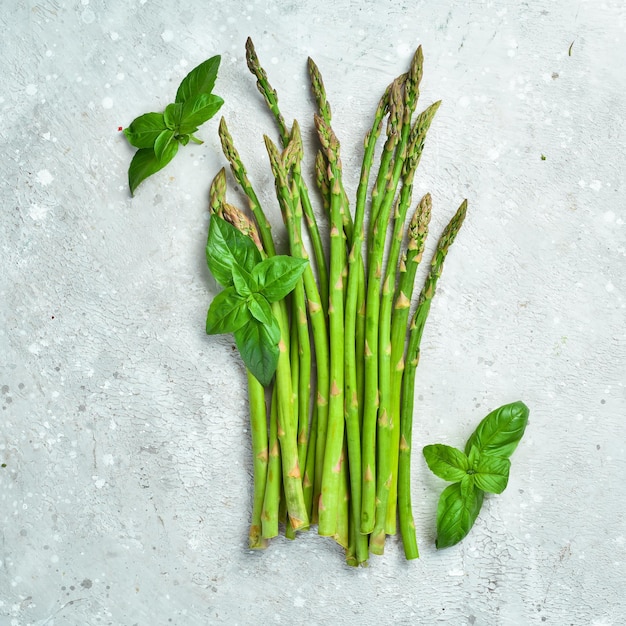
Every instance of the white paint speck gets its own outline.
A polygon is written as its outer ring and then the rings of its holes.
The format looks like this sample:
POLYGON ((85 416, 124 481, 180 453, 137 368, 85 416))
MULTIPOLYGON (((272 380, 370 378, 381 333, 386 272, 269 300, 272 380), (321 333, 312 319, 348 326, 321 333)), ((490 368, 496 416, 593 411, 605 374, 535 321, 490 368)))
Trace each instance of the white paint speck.
POLYGON ((602 184, 599 180, 595 180, 595 178, 589 185, 589 187, 595 191, 599 191, 601 189, 602 185, 602 184))
POLYGON ((111 40, 116 41, 118 41, 120 37, 118 33, 116 32, 111 32, 110 35, 111 40))
POLYGON ((609 293, 613 292, 615 288, 612 282, 610 280, 605 286, 606 291, 609 293))
POLYGON ((103 455, 103 461, 104 465, 110 466, 114 465, 114 458, 112 454, 107 454, 103 455))
POLYGON ((106 109, 111 109, 113 106, 113 99, 110 97, 104 97, 102 101, 102 107, 106 109))
POLYGON ((466 108, 468 107, 470 103, 470 99, 466 96, 464 96, 459 99, 459 104, 462 108, 466 108))
POLYGON ((51 57, 53 55, 53 51, 51 50, 47 50, 45 54, 47 58, 48 57, 51 57))
POLYGON ((111 419, 109 425, 110 430, 116 430, 117 426, 117 425, 114 419, 111 419))
POLYGON ((34 204, 29 208, 29 215, 33 220, 38 221, 43 221, 47 216, 48 211, 48 207, 43 206, 34 204))
POLYGON ((278 58, 276 57, 272 57, 271 59, 271 63, 273 64, 277 64, 278 62, 278 58))
POLYGON ((489 159, 494 160, 494 161, 498 159, 500 155, 499 151, 497 149, 493 148, 488 151, 488 155, 489 159))
POLYGON ((92 480, 94 480, 94 484, 96 488, 100 489, 104 487, 106 483, 106 480, 97 476, 92 476, 92 480))
POLYGON ((448 571, 448 575, 451 576, 459 577, 460 576, 464 576, 465 572, 463 570, 459 569, 455 569, 448 571))
POLYGON ((586 181, 583 179, 582 179, 578 181, 578 185, 582 188, 585 188, 587 185, 586 181))
POLYGON ((410 56, 412 52, 412 49, 408 44, 404 43, 400 43, 396 48, 396 50, 398 57, 402 58, 406 58, 410 56))
POLYGON ((294 599, 294 606, 298 608, 300 608, 304 607, 305 603, 305 599, 299 596, 294 599))
POLYGON ((167 29, 161 34, 161 37, 163 41, 168 43, 172 41, 174 37, 174 33, 171 30, 167 29))
POLYGON ((91 9, 87 8, 82 13, 81 17, 82 21, 86 24, 90 24, 94 22, 96 17, 94 12, 91 9))
POLYGON ((40 185, 46 186, 50 184, 54 179, 53 177, 47 169, 39 171, 36 176, 36 180, 40 185))
POLYGON ((117 74, 116 77, 119 80, 124 80, 125 76, 126 75, 122 72, 121 72, 117 74))
POLYGON ((615 220, 615 213, 612 211, 608 211, 603 214, 603 218, 605 222, 609 223, 613 223, 615 220))
POLYGON ((57 555, 53 555, 50 557, 50 561, 53 563, 58 563, 59 561, 59 556, 57 555))
POLYGON ((27 95, 34 95, 37 93, 38 89, 36 85, 34 84, 28 84, 26 87, 25 91, 27 95))

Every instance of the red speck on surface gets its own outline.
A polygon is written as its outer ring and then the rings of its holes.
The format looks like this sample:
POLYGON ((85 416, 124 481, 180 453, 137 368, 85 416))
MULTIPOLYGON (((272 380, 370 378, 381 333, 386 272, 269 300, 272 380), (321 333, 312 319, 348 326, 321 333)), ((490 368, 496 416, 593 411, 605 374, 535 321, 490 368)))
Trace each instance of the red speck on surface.
POLYGON ((118 126, 118 131, 122 131, 123 129, 123 127, 122 126, 118 126))

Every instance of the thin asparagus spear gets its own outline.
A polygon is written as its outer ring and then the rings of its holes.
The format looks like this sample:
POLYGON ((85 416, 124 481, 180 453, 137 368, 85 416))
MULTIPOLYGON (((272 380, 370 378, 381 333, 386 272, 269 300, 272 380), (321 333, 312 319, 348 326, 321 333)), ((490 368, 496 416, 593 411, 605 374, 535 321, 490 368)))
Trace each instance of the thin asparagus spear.
POLYGON ((348 281, 346 294, 344 330, 345 336, 345 415, 351 491, 352 523, 352 535, 353 553, 348 555, 348 561, 354 560, 355 565, 366 562, 368 557, 368 547, 367 536, 360 533, 361 496, 361 455, 360 402, 359 367, 362 362, 362 346, 359 354, 357 350, 362 344, 357 337, 357 316, 359 309, 359 295, 364 293, 364 274, 357 269, 359 264, 363 268, 362 253, 365 205, 369 176, 376 144, 382 128, 382 123, 388 104, 388 90, 381 100, 375 114, 372 128, 366 135, 364 145, 364 155, 356 203, 354 223, 354 237, 348 261, 348 281))
POLYGON ((397 505, 398 457, 399 451, 401 381, 404 368, 404 353, 411 298, 413 293, 415 275, 422 256, 430 219, 432 203, 430 194, 426 194, 419 203, 408 227, 408 244, 405 257, 400 264, 400 271, 391 322, 391 425, 391 455, 392 479, 387 510, 386 534, 396 534, 397 505))
POLYGON ((339 143, 331 128, 317 115, 315 120, 319 136, 329 164, 329 179, 331 190, 331 209, 329 294, 330 382, 330 397, 321 494, 319 502, 319 514, 318 533, 324 536, 334 536, 337 531, 337 515, 339 503, 339 482, 341 475, 341 462, 344 434, 344 282, 343 275, 346 263, 346 249, 343 225, 343 213, 344 209, 341 176, 341 165, 339 157, 339 143))
MULTIPOLYGON (((378 370, 378 325, 380 301, 380 288, 386 227, 386 220, 379 220, 382 205, 369 242, 365 335, 364 364, 363 428, 362 441, 362 504, 360 530, 365 534, 371 533, 375 524, 376 476, 376 422, 379 403, 378 370)), ((398 128, 402 119, 402 103, 399 84, 395 80, 390 93, 388 135, 384 152, 394 151, 398 138, 398 128)))
MULTIPOLYGON (((318 111, 320 116, 329 128, 332 123, 332 118, 331 107, 327 100, 327 96, 321 73, 314 61, 309 56, 308 61, 308 67, 312 90, 318 106, 318 111)), ((351 215, 348 209, 349 205, 347 194, 342 189, 345 210, 343 215, 344 229, 349 248, 352 244, 353 234, 354 229, 351 215)))
POLYGON ((398 489, 398 502, 400 527, 403 540, 406 558, 410 560, 419 557, 416 541, 414 521, 412 511, 410 487, 410 474, 415 378, 415 373, 419 360, 421 339, 438 280, 441 275, 445 258, 463 223, 467 209, 467 201, 464 200, 442 234, 431 262, 431 268, 420 295, 416 311, 411 322, 405 369, 402 382, 401 428, 398 489))
MULTIPOLYGON (((316 395, 317 425, 314 488, 313 495, 314 499, 313 520, 316 512, 315 496, 321 492, 322 475, 329 407, 330 381, 330 375, 328 333, 326 318, 312 268, 309 264, 305 269, 302 277, 307 299, 316 359, 317 390, 316 395)), ((287 180, 287 174, 281 157, 275 145, 266 137, 266 145, 275 177, 278 185, 277 189, 280 203, 287 204, 293 202, 287 180)), ((301 258, 308 258, 300 235, 297 231, 292 238, 294 256, 301 258)), ((294 122, 292 133, 297 153, 301 155, 302 147, 298 124, 294 122)), ((301 208, 297 203, 293 211, 297 216, 301 208)), ((299 168, 300 159, 296 158, 293 168, 299 168)), ((287 223, 288 228, 292 227, 287 223)))
POLYGON ((280 451, 277 432, 278 432, 277 418, 278 412, 276 386, 273 387, 270 414, 269 443, 269 457, 263 506, 261 517, 262 525, 262 538, 267 539, 278 536, 279 507, 281 490, 281 464, 280 451))
POLYGON ((228 130, 225 119, 222 116, 219 126, 219 134, 223 151, 230 164, 232 172, 236 180, 248 198, 250 208, 256 221, 263 246, 268 256, 274 256, 276 252, 274 243, 271 232, 271 225, 267 219, 256 194, 248 178, 247 173, 239 154, 235 147, 231 136, 228 130))
MULTIPOLYGON (((325 311, 328 300, 328 270, 318 226, 311 204, 306 184, 299 173, 294 175, 301 195, 303 211, 305 215, 318 275, 319 289, 322 296, 323 307, 325 311)), ((272 88, 267 78, 267 74, 260 64, 251 39, 249 37, 246 42, 246 57, 248 68, 257 80, 257 86, 276 120, 282 145, 286 147, 289 142, 290 135, 278 105, 278 99, 276 90, 272 88)))
MULTIPOLYGON (((393 419, 391 411, 391 333, 392 299, 396 281, 397 267, 407 211, 411 200, 414 176, 422 154, 426 134, 441 102, 436 102, 419 115, 410 133, 402 177, 402 187, 395 210, 393 231, 383 286, 379 316, 379 383, 380 397, 378 430, 379 444, 379 471, 377 489, 376 523, 370 543, 370 548, 374 553, 382 554, 386 534, 395 534, 397 471, 398 456, 396 452, 399 441, 399 423, 393 419)), ((412 105, 410 84, 408 79, 405 94, 405 118, 403 130, 411 123, 407 113, 412 105)))
MULTIPOLYGON (((264 387, 246 367, 250 413, 251 438, 253 458, 253 477, 254 491, 252 516, 249 534, 249 548, 254 549, 266 549, 267 541, 262 532, 262 517, 268 469, 268 446, 267 413, 264 387)), ((243 233, 251 237, 261 252, 263 251, 256 229, 243 213, 225 202, 226 185, 224 168, 222 168, 212 182, 210 189, 210 211, 223 217, 229 221, 243 233)))
POLYGON ((265 495, 265 489, 267 477, 269 453, 268 449, 267 412, 265 397, 265 389, 247 369, 249 403, 250 407, 252 447, 254 470, 254 492, 252 518, 249 534, 249 548, 254 549, 263 549, 267 547, 267 542, 262 533, 262 513, 265 495))

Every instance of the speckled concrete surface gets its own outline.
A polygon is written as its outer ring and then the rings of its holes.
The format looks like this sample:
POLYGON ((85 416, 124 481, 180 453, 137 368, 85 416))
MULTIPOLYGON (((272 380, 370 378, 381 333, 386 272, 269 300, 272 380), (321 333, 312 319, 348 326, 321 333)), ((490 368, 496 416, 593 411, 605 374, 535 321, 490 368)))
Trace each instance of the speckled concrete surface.
POLYGON ((2 6, 1 167, 0 378, 0 624, 4 626, 286 624, 615 625, 626 624, 625 390, 626 234, 624 220, 626 125, 626 10, 621 0, 568 2, 384 1, 299 3, 275 0, 188 2, 178 11, 163 0, 3 2, 2 6), (470 203, 469 217, 449 259, 424 339, 415 406, 417 445, 440 441, 459 446, 490 408, 520 398, 531 407, 531 424, 514 458, 510 486, 501 496, 489 498, 472 533, 460 546, 437 554, 433 544, 436 500, 443 484, 414 458, 414 505, 422 558, 408 565, 395 538, 369 569, 349 570, 335 545, 311 533, 292 542, 280 538, 263 554, 245 550, 252 483, 244 373, 229 337, 207 338, 203 329, 206 308, 217 288, 204 267, 208 182, 223 164, 214 121, 200 129, 204 145, 184 148, 171 166, 145 183, 131 202, 125 183, 131 151, 117 130, 142 112, 164 108, 187 70, 216 52, 224 56, 216 90, 226 101, 223 112, 268 206, 273 193, 261 136, 274 131, 244 61, 244 40, 251 34, 288 116, 298 118, 312 141, 305 60, 311 54, 325 75, 352 194, 355 188, 363 135, 381 91, 407 64, 414 46, 423 43, 426 59, 422 103, 443 99, 418 175, 417 192, 432 191, 435 205, 433 231, 438 232, 464 196, 470 203))

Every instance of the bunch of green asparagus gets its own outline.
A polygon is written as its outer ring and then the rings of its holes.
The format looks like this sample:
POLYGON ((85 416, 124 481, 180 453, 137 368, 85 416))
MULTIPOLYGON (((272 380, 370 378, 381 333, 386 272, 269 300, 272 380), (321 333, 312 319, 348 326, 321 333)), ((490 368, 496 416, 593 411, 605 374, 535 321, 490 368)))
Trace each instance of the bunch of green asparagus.
MULTIPOLYGON (((281 147, 265 137, 278 202, 288 237, 290 257, 308 260, 290 295, 270 306, 277 325, 278 356, 271 384, 259 380, 252 365, 247 368, 254 468, 254 497, 249 535, 249 548, 264 549, 283 523, 287 538, 317 522, 319 535, 333 537, 345 550, 348 565, 366 564, 370 553, 382 555, 387 535, 395 535, 399 524, 407 560, 419 557, 412 512, 410 475, 415 371, 418 364, 421 338, 444 260, 464 220, 467 205, 464 200, 439 239, 422 289, 418 296, 414 279, 423 254, 431 213, 431 196, 422 197, 409 220, 414 176, 424 148, 426 135, 440 102, 415 115, 423 62, 421 46, 415 53, 408 72, 395 79, 382 96, 365 139, 361 175, 352 211, 343 183, 339 141, 332 128, 331 112, 320 71, 310 58, 307 64, 317 108, 314 118, 320 145, 315 162, 316 181, 323 212, 314 210, 313 199, 302 173, 303 145, 298 122, 288 126, 280 110, 277 97, 249 39, 246 44, 247 65, 276 121, 281 147), (324 242, 317 221, 321 214, 328 220, 329 241, 324 242), (310 244, 304 244, 302 224, 304 220, 310 244), (385 145, 375 150, 381 134, 385 145)), ((221 219, 255 242, 261 258, 273 258, 277 251, 268 220, 223 118, 218 133, 236 182, 247 198, 249 213, 226 202, 226 175, 223 168, 212 182, 210 194, 211 221, 221 219)), ((245 341, 235 334, 240 351, 246 350, 245 341)), ((253 302, 244 284, 246 302, 253 302)))

